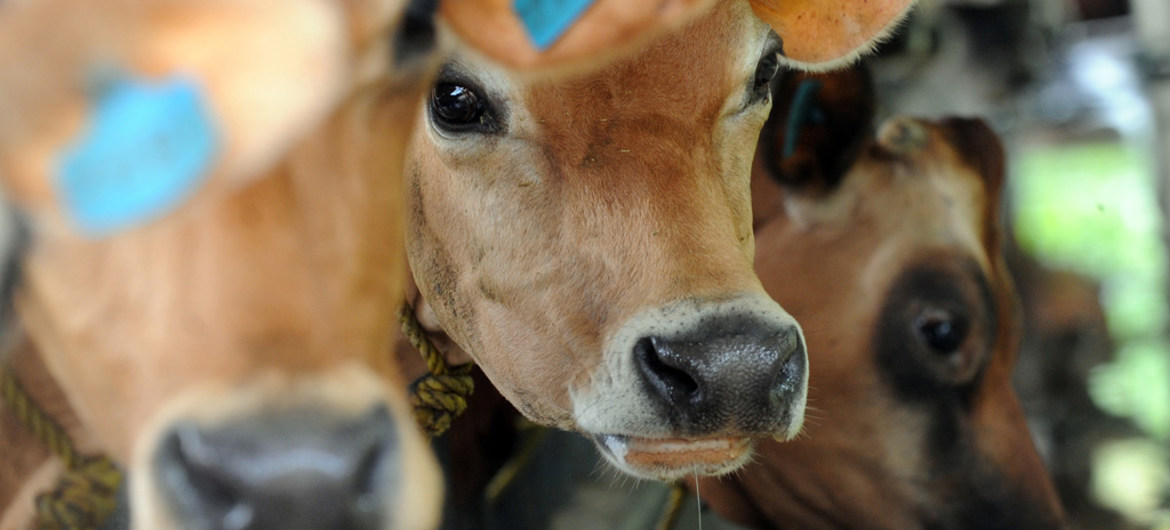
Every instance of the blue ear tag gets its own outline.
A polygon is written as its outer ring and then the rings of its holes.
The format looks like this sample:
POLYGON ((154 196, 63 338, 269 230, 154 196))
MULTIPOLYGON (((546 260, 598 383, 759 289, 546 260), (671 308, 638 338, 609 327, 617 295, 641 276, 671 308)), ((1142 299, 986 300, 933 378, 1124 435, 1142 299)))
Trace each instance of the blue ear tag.
POLYGON ((815 98, 821 87, 821 81, 808 79, 803 81, 799 84, 791 106, 785 129, 785 140, 782 152, 782 158, 788 158, 794 155, 799 142, 799 138, 804 126, 814 123, 822 123, 825 118, 823 112, 819 109, 815 98))
POLYGON ((81 138, 62 153, 58 167, 57 186, 66 211, 80 233, 92 236, 103 236, 151 220, 175 208, 196 190, 211 168, 217 149, 216 133, 196 82, 192 79, 176 77, 156 83, 124 77, 112 80, 96 94, 92 119, 81 138))
POLYGON ((516 12, 528 31, 534 43, 539 50, 545 50, 553 44, 573 25, 596 0, 515 0, 514 5, 516 12))

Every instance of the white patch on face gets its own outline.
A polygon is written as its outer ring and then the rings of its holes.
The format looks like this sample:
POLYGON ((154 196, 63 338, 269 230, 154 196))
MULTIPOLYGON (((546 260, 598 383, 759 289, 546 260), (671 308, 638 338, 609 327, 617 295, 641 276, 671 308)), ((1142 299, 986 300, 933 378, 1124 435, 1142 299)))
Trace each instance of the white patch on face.
POLYGON ((613 463, 624 471, 630 472, 624 464, 628 445, 624 441, 617 437, 609 436, 604 438, 605 447, 609 451, 603 454, 613 463))
MULTIPOLYGON (((726 116, 733 115, 743 108, 745 94, 749 85, 754 79, 760 61, 768 51, 777 45, 779 41, 768 25, 752 15, 747 22, 744 34, 751 37, 744 39, 738 59, 734 66, 734 78, 741 80, 740 86, 743 90, 734 90, 727 97, 721 110, 721 115, 726 116)), ((760 115, 766 117, 770 105, 762 106, 757 109, 760 115)))

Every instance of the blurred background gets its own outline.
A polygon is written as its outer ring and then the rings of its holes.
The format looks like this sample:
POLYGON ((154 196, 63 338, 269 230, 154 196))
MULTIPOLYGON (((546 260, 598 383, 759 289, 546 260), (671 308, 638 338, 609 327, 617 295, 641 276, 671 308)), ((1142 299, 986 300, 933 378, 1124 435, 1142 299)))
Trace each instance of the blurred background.
POLYGON ((1025 312, 1025 335, 1015 380, 1038 447, 1046 459, 1075 527, 1097 529, 1132 528, 1170 529, 1170 286, 1167 282, 1170 228, 1170 0, 924 0, 899 36, 885 45, 874 64, 884 115, 904 113, 928 116, 951 114, 982 116, 991 122, 1008 147, 1009 165, 1006 219, 1013 236, 1008 256, 1025 312))

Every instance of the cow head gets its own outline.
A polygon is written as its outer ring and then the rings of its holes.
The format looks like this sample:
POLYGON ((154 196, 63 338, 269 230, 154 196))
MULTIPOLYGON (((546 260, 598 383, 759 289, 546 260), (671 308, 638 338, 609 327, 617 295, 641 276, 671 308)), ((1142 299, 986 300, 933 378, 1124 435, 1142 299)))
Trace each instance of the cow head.
MULTIPOLYGON (((512 74, 479 53, 458 53, 442 68, 420 120, 407 162, 409 212, 408 253, 425 321, 433 320, 476 360, 499 390, 530 419, 587 434, 616 467, 638 476, 666 479, 691 474, 728 473, 749 458, 753 436, 793 437, 802 425, 807 376, 804 341, 793 319, 765 294, 752 269, 753 243, 748 175, 755 141, 771 104, 769 84, 789 44, 755 16, 748 1, 719 2, 683 27, 607 65, 555 79, 512 74)), ((832 41, 839 33, 827 32, 819 38, 832 41)))
POLYGON ((438 474, 405 403, 405 385, 389 353, 394 319, 403 291, 401 164, 412 116, 437 64, 430 15, 404 20, 402 2, 255 1, 251 2, 149 2, 94 6, 60 2, 17 4, 0 10, 0 177, 29 234, 16 301, 21 323, 93 438, 129 473, 134 528, 430 528, 437 522, 438 474))
POLYGON ((952 118, 933 122, 901 117, 886 120, 871 138, 872 95, 863 70, 832 76, 786 75, 780 84, 777 109, 763 134, 753 178, 757 251, 755 266, 767 290, 803 324, 811 352, 810 420, 801 439, 761 447, 756 462, 733 478, 702 483, 703 499, 734 520, 759 527, 842 528, 1061 528, 1062 513, 1050 482, 1031 441, 1010 380, 1018 339, 1015 297, 1000 249, 999 205, 1005 157, 996 135, 980 120, 952 118))

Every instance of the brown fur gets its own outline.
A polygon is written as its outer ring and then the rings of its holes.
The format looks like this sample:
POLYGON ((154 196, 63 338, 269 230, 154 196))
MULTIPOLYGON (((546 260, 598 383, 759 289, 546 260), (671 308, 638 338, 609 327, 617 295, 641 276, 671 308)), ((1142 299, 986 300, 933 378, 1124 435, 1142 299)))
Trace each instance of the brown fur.
POLYGON ((660 32, 683 23, 712 4, 714 0, 656 0, 646 1, 598 0, 591 5, 563 36, 545 50, 537 49, 517 15, 512 0, 473 0, 459 3, 443 2, 443 14, 460 37, 476 49, 511 68, 528 69, 554 67, 559 70, 586 69, 604 63, 605 57, 599 57, 598 48, 627 53, 660 32))
MULTIPOLYGON (((54 379, 87 429, 74 433, 83 446, 109 451, 132 475, 146 467, 159 432, 178 417, 213 424, 272 407, 322 402, 347 411, 387 399, 405 432, 400 375, 386 356, 394 307, 401 298, 400 200, 396 174, 416 97, 425 86, 426 59, 394 73, 385 31, 396 26, 401 4, 391 1, 231 3, 127 2, 88 8, 46 1, 0 13, 0 72, 7 72, 0 84, 0 173, 10 197, 30 219, 35 238, 24 264, 27 279, 19 295, 21 317, 54 379), (227 133, 223 156, 201 191, 169 215, 104 240, 77 237, 61 211, 49 178, 55 154, 80 131, 88 110, 83 89, 88 67, 108 62, 141 76, 157 77, 179 70, 199 75, 218 126, 227 133)), ((406 524, 426 526, 432 513, 424 508, 436 491, 416 437, 407 437, 402 448, 410 483, 406 524)), ((149 477, 133 480, 136 521, 151 528, 169 526, 165 511, 155 503, 149 477)), ((609 21, 645 32, 679 17, 660 12, 643 22, 609 21)), ((583 57, 613 45, 609 40, 572 37, 568 44, 586 46, 572 57, 583 57)), ((447 6, 445 14, 455 19, 463 11, 447 6)), ((551 56, 540 65, 556 66, 561 59, 551 56)), ((31 463, 43 458, 26 446, 31 463)), ((508 42, 515 36, 484 32, 508 42)), ((37 391, 53 391, 38 381, 37 391)))
POLYGON ((872 46, 889 35, 914 4, 913 0, 865 0, 858 2, 826 2, 819 0, 753 0, 752 6, 757 15, 774 27, 784 40, 784 55, 799 65, 812 66, 816 69, 824 69, 824 64, 835 67, 850 63, 872 46), (825 35, 833 35, 830 40, 825 35))
MULTIPOLYGON (((3 450, 4 458, 0 459, 0 476, 8 479, 0 482, 0 506, 12 506, 16 497, 29 490, 49 487, 42 481, 30 481, 40 469, 54 460, 48 449, 35 439, 32 433, 21 424, 6 402, 0 402, 0 446, 3 450)), ((38 405, 65 429, 83 452, 94 451, 94 440, 88 435, 61 392, 35 352, 24 339, 19 338, 20 344, 7 353, 6 363, 20 379, 38 405)), ((28 503, 25 510, 10 510, 19 514, 0 512, 0 527, 6 530, 17 527, 14 521, 23 519, 32 505, 28 503)))
POLYGON ((418 286, 452 338, 474 355, 501 392, 534 420, 572 428, 567 386, 588 385, 589 369, 601 362, 602 341, 637 310, 680 298, 699 298, 760 289, 750 267, 751 241, 746 175, 751 148, 764 115, 758 111, 734 117, 724 101, 743 90, 751 71, 739 50, 751 21, 745 5, 728 1, 725 7, 631 58, 586 75, 525 87, 513 107, 528 109, 521 141, 527 145, 522 154, 500 144, 490 151, 447 154, 435 146, 421 124, 408 168, 413 205, 408 248, 418 286), (473 217, 483 210, 477 204, 492 204, 492 217, 509 222, 487 225, 473 217))
MULTIPOLYGON (((599 0, 593 3, 567 32, 546 50, 537 50, 522 27, 510 0, 468 0, 461 3, 443 3, 444 14, 461 37, 494 60, 520 69, 598 63, 596 49, 605 48, 628 53, 666 29, 683 24, 716 4, 714 0, 657 0, 645 1, 599 0)), ((798 64, 816 68, 846 64, 868 50, 874 41, 884 38, 910 9, 914 0, 839 0, 832 2, 792 0, 752 0, 751 5, 756 14, 780 33, 786 44, 785 55, 798 64)))
MULTIPOLYGON (((757 62, 771 47, 750 2, 716 2, 681 29, 660 37, 600 69, 574 72, 556 80, 508 74, 475 53, 454 58, 439 83, 471 84, 494 109, 492 131, 444 134, 424 112, 407 166, 409 198, 408 250, 415 282, 437 325, 474 358, 505 397, 536 422, 595 434, 659 439, 690 436, 670 426, 635 377, 630 345, 647 327, 754 312, 774 324, 783 322, 803 358, 799 334, 786 313, 765 297, 751 268, 752 240, 748 174, 752 149, 767 106, 748 97, 757 62)), ((801 11, 777 11, 771 19, 785 45, 828 46, 835 51, 810 60, 815 63, 848 54, 885 29, 909 2, 894 1, 873 12, 862 2, 833 5, 832 13, 867 25, 828 24, 811 33, 798 32, 801 11)), ((788 395, 775 400, 789 409, 768 416, 768 427, 714 427, 703 431, 714 438, 763 434, 788 437, 800 427, 805 382, 802 360, 788 395)), ((608 13, 605 2, 588 12, 582 25, 558 44, 566 54, 577 38, 592 31, 621 41, 622 27, 595 24, 608 13)), ((511 12, 487 14, 504 3, 485 1, 475 24, 517 26, 511 12)), ((686 10, 688 2, 665 2, 663 20, 686 10)), ((523 45, 509 59, 527 65, 523 45)), ((719 373, 747 370, 733 362, 719 373)), ((456 29, 470 27, 456 19, 456 29)))
MULTIPOLYGON (((389 355, 396 310, 402 298, 401 192, 398 175, 410 121, 434 64, 424 60, 392 72, 386 31, 396 24, 401 5, 369 2, 335 3, 283 1, 253 4, 164 2, 83 8, 45 3, 0 12, 0 92, 5 118, 0 125, 0 173, 10 197, 25 214, 33 233, 17 301, 20 318, 56 386, 63 390, 84 429, 71 429, 82 448, 109 453, 132 477, 135 527, 165 528, 174 524, 155 496, 149 471, 157 437, 173 420, 185 418, 211 424, 242 415, 312 402, 355 413, 384 402, 396 417, 403 469, 412 487, 396 492, 396 502, 411 509, 393 514, 395 529, 433 526, 439 489, 433 463, 406 407, 403 379, 389 355), (226 146, 214 172, 200 192, 168 216, 99 240, 77 236, 58 206, 49 176, 57 152, 77 135, 87 109, 83 87, 87 67, 108 63, 149 78, 178 71, 199 76, 226 146)), ((26 472, 0 476, 0 500, 11 501, 39 459, 34 445, 28 462, 11 461, 26 472)), ((45 396, 44 377, 32 378, 30 386, 57 418, 72 417, 45 396)), ((23 352, 14 360, 22 376, 36 375, 33 352, 23 352)), ((3 441, 26 446, 5 418, 3 441)), ((5 447, 5 461, 18 451, 5 447)))
MULTIPOLYGON (((986 125, 968 120, 925 122, 899 118, 886 123, 836 188, 782 188, 760 163, 753 177, 753 199, 758 207, 756 268, 769 292, 804 324, 810 349, 810 408, 814 416, 799 439, 785 444, 762 443, 755 463, 733 477, 701 483, 702 498, 724 516, 755 528, 1061 528, 1063 515, 1051 483, 1031 441, 1010 381, 1019 336, 1014 294, 999 245, 1001 226, 997 223, 1004 152, 986 125), (956 388, 919 386, 920 398, 906 398, 884 373, 883 361, 912 367, 918 362, 908 349, 894 360, 881 361, 882 312, 893 284, 904 270, 924 265, 950 272, 954 288, 972 294, 979 292, 970 267, 988 279, 995 320, 988 323, 972 309, 972 331, 963 348, 971 368, 960 373, 956 388)), ((864 126, 854 134, 868 135, 864 126)))

